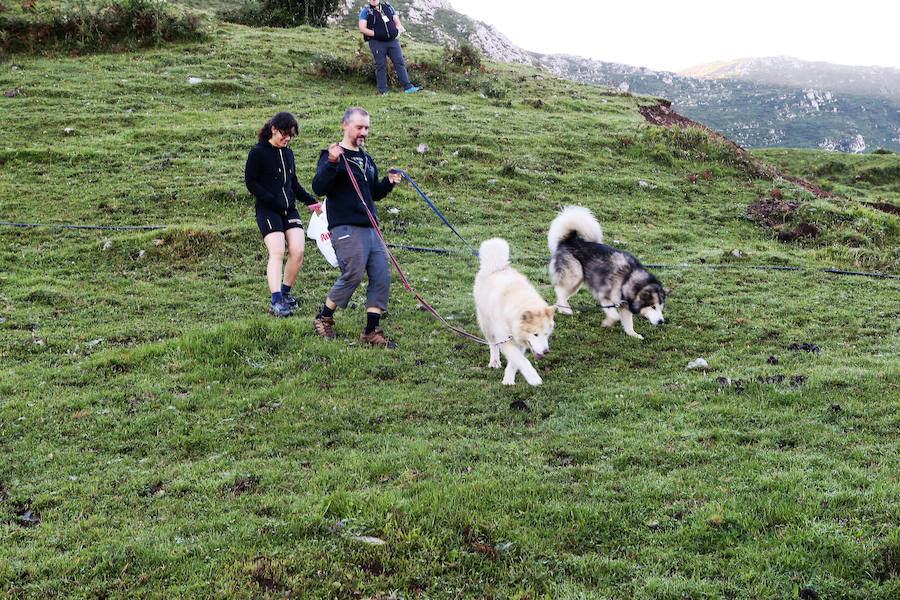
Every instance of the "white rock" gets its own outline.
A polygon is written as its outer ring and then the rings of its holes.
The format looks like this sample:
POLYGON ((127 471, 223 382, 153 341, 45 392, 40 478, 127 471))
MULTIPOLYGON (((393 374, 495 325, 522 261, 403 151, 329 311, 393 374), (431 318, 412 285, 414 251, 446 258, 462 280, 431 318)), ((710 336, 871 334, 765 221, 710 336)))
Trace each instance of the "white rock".
POLYGON ((638 182, 638 185, 641 187, 647 187, 650 185, 645 181, 642 180, 638 182))
POLYGON ((693 369, 700 368, 707 369, 709 366, 706 360, 702 358, 698 358, 687 365, 687 369, 693 369))
POLYGON ((744 255, 740 250, 736 249, 735 249, 730 253, 734 256, 739 258, 744 256, 744 255))
POLYGON ((423 154, 429 149, 428 145, 424 143, 422 143, 418 145, 417 150, 418 153, 423 154))
POLYGON ((103 246, 103 250, 108 250, 112 247, 112 243, 111 240, 106 240, 103 246))
POLYGON ((367 544, 374 545, 384 545, 387 543, 381 539, 376 537, 366 536, 354 536, 353 539, 367 544))
POLYGON ((203 81, 203 79, 199 77, 189 77, 188 79, 188 83, 191 84, 197 84, 203 81))
POLYGON ((397 214, 400 212, 398 208, 394 207, 391 207, 388 212, 391 214, 397 214))

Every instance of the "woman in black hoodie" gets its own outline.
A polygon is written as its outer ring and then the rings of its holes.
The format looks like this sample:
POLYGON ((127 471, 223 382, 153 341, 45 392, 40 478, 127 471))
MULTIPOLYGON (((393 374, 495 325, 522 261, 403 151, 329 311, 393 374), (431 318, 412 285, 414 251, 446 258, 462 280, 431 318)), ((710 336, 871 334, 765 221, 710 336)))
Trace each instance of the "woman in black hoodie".
POLYGON ((273 315, 285 317, 292 315, 297 302, 289 293, 301 268, 305 245, 303 226, 296 204, 297 197, 313 211, 320 212, 319 202, 301 186, 297 178, 293 153, 287 146, 288 142, 297 136, 299 127, 295 117, 290 112, 281 112, 265 123, 258 133, 258 143, 250 150, 245 167, 245 180, 247 188, 256 197, 256 212, 257 222, 269 255, 267 266, 267 278, 272 298, 269 310, 273 315), (289 252, 282 280, 282 269, 286 245, 289 252))

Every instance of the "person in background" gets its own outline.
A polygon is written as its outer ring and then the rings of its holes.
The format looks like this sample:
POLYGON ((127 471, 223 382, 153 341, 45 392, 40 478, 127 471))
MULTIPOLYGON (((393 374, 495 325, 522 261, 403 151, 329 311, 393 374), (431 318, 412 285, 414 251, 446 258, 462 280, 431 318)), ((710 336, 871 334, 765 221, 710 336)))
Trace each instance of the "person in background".
POLYGON ((366 292, 367 325, 359 340, 364 343, 393 349, 398 345, 385 336, 380 324, 382 312, 387 308, 390 293, 391 275, 387 250, 375 230, 351 178, 355 179, 366 205, 374 218, 377 213, 375 202, 387 196, 402 177, 399 173, 390 173, 379 181, 377 165, 363 148, 370 126, 370 116, 363 108, 353 107, 345 111, 342 123, 343 139, 321 151, 312 187, 316 194, 327 197, 329 229, 333 245, 342 274, 330 291, 321 310, 314 320, 314 329, 318 335, 331 339, 335 338, 334 325, 334 314, 337 307, 346 308, 352 295, 366 273, 369 279, 366 292))
POLYGON ((245 167, 245 184, 256 200, 255 206, 257 223, 268 252, 267 279, 271 295, 270 313, 279 317, 291 316, 298 302, 289 294, 301 268, 305 245, 305 238, 301 219, 295 203, 298 198, 313 211, 319 211, 321 204, 300 185, 296 173, 293 153, 287 146, 290 140, 297 136, 299 127, 296 119, 290 112, 279 112, 262 126, 257 134, 258 142, 249 152, 245 167), (286 245, 289 252, 282 280, 282 269, 286 245))
POLYGON ((363 34, 364 40, 368 42, 374 58, 376 74, 376 82, 379 93, 383 95, 388 94, 387 75, 387 58, 391 59, 405 93, 419 92, 420 87, 413 86, 408 76, 401 48, 397 36, 402 28, 397 12, 391 5, 379 0, 368 0, 368 5, 363 8, 359 17, 359 31, 363 34))

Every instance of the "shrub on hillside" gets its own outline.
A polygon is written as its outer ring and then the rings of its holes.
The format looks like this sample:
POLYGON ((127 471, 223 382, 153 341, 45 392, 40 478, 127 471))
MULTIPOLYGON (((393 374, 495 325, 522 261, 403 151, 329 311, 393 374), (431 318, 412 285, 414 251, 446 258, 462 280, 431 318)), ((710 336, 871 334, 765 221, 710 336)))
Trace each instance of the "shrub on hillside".
POLYGON ((259 1, 248 1, 238 8, 222 11, 217 16, 226 21, 256 27, 262 26, 287 28, 305 25, 320 27, 325 27, 329 16, 336 12, 338 5, 338 0, 263 0, 259 1))
POLYGON ((173 41, 201 40, 205 35, 199 28, 199 17, 185 13, 179 16, 169 13, 165 3, 154 0, 112 0, 100 6, 84 4, 75 5, 64 11, 57 6, 39 6, 36 0, 26 0, 15 12, 0 3, 0 53, 31 53, 51 51, 69 51, 77 53, 109 50, 118 51, 140 46, 150 46, 173 41))

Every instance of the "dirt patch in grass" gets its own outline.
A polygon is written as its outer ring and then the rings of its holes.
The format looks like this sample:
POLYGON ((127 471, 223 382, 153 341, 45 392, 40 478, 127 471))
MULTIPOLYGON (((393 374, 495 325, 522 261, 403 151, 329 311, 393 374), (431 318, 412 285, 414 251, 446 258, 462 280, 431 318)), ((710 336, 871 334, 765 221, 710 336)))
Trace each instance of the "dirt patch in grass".
POLYGON ((800 238, 818 236, 820 229, 804 220, 791 229, 784 228, 791 216, 799 211, 802 205, 800 202, 791 202, 783 200, 781 192, 777 187, 772 192, 771 197, 757 200, 747 207, 747 214, 755 221, 765 226, 778 230, 777 239, 782 242, 792 242, 800 238))
POLYGON ((876 575, 880 581, 885 581, 890 578, 900 577, 900 536, 894 536, 894 539, 887 541, 876 553, 876 564, 878 567, 876 575))
POLYGON ((8 491, 4 484, 0 481, 0 501, 5 500, 7 500, 9 497, 8 491))
POLYGON ((796 228, 792 229, 779 231, 777 239, 782 242, 792 242, 803 237, 816 237, 819 233, 819 229, 813 225, 803 220, 796 228))
POLYGON ((738 379, 733 379, 725 377, 717 377, 716 381, 720 389, 730 388, 739 393, 744 391, 752 382, 761 385, 781 385, 787 381, 792 388, 800 387, 806 383, 808 377, 804 375, 792 375, 789 378, 782 374, 776 374, 768 376, 757 376, 756 378, 738 379))
POLYGON ((755 220, 760 223, 773 228, 784 224, 787 216, 799 210, 801 203, 797 202, 790 202, 773 198, 758 199, 747 207, 747 213, 755 220))
POLYGON ((234 496, 239 496, 246 492, 251 491, 256 488, 259 483, 259 477, 254 474, 246 476, 239 476, 231 487, 230 490, 234 496))
POLYGON ((889 214, 900 215, 900 207, 896 206, 892 204, 881 202, 862 202, 862 204, 889 214))
POLYGON ((272 567, 270 559, 264 555, 257 555, 255 558, 256 563, 251 573, 251 579, 265 592, 274 592, 281 594, 288 598, 294 593, 289 587, 277 580, 272 572, 272 567))
POLYGON ((788 350, 795 351, 801 351, 809 353, 820 353, 820 348, 818 345, 805 342, 802 343, 793 343, 787 347, 788 350))
POLYGON ((367 557, 358 563, 360 568, 370 574, 377 577, 382 576, 385 572, 385 568, 382 562, 376 557, 367 557))
POLYGON ((41 520, 40 515, 32 510, 26 505, 15 506, 15 523, 23 527, 32 527, 38 525, 41 520))
POLYGON ((806 180, 789 175, 772 166, 762 162, 733 141, 722 135, 711 130, 704 125, 681 115, 671 109, 671 101, 661 99, 657 105, 639 106, 639 112, 649 122, 664 127, 697 128, 708 132, 711 136, 724 142, 742 161, 755 167, 758 172, 769 178, 774 179, 780 178, 799 185, 820 198, 833 198, 837 196, 824 190, 818 186, 806 180))

